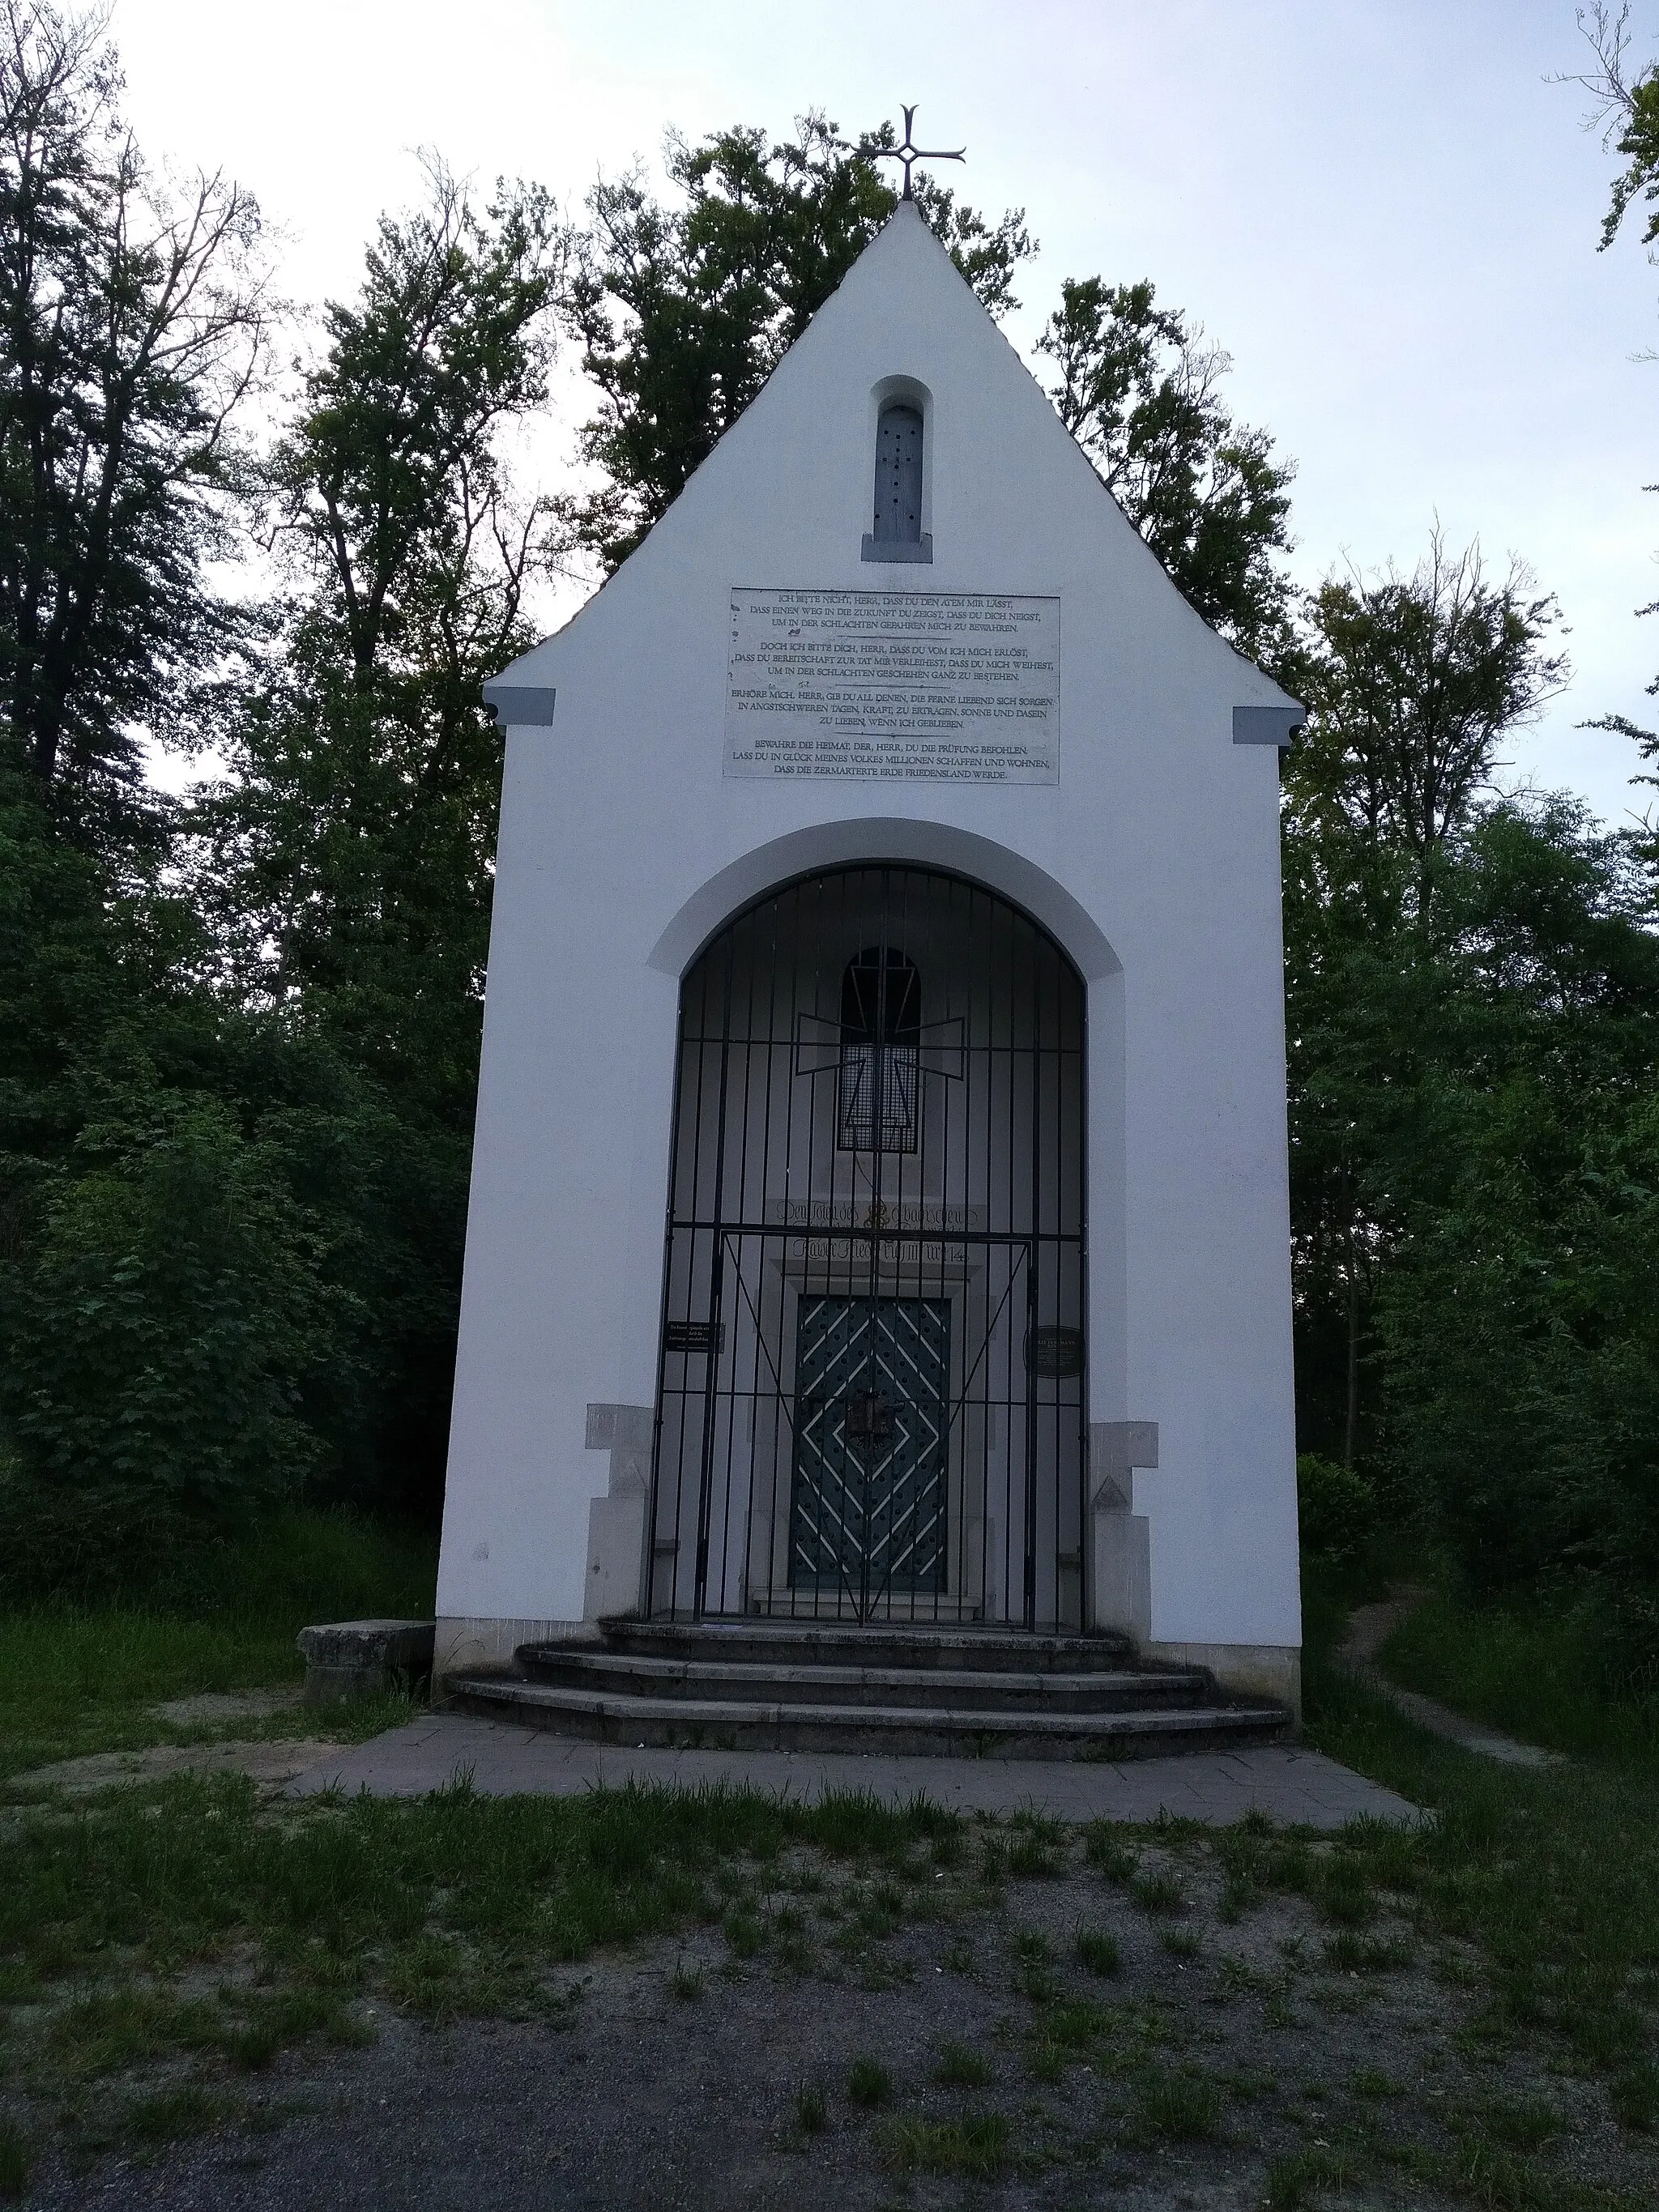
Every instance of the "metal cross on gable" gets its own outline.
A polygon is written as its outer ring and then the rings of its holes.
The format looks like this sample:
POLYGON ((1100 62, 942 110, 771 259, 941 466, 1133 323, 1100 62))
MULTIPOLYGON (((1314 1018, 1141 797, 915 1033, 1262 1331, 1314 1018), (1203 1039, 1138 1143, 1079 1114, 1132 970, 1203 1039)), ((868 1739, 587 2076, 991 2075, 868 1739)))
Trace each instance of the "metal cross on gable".
POLYGON ((907 201, 914 199, 911 174, 912 164, 918 160, 963 161, 966 148, 951 151, 919 149, 913 144, 913 122, 916 105, 902 106, 905 125, 904 139, 897 148, 881 147, 866 141, 859 149, 869 159, 893 158, 901 161, 903 167, 902 198, 907 201))

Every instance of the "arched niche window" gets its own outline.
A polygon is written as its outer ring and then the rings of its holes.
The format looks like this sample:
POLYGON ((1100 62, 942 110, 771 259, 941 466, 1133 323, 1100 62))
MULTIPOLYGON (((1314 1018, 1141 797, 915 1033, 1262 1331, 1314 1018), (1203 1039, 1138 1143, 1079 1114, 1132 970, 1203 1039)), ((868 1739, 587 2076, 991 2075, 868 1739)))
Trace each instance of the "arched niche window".
POLYGON ((836 1139, 838 1149, 906 1153, 917 1151, 920 1135, 921 994, 920 974, 913 960, 896 947, 869 946, 860 951, 845 969, 842 979, 836 1139))
POLYGON ((908 400, 893 400, 880 408, 877 430, 872 531, 864 538, 863 558, 867 561, 932 562, 932 536, 922 532, 925 428, 921 406, 908 400))

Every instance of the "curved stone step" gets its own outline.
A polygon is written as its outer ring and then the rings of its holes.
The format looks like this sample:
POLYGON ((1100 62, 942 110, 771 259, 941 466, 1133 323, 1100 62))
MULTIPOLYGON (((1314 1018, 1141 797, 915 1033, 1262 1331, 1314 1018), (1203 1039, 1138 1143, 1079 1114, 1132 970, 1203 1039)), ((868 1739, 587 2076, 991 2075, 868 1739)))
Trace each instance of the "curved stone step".
POLYGON ((594 1649, 592 1644, 541 1644, 521 1646, 516 1656, 519 1667, 533 1680, 617 1695, 797 1705, 1091 1713, 1201 1705, 1214 1699, 1213 1680, 1203 1669, 1120 1670, 1073 1674, 840 1665, 793 1665, 745 1658, 659 1657, 594 1649))
POLYGON ((1012 1627, 943 1628, 903 1624, 860 1624, 840 1621, 713 1620, 701 1622, 612 1620, 603 1624, 604 1645, 613 1650, 656 1658, 718 1657, 757 1664, 883 1666, 962 1671, 1078 1674, 1120 1671, 1138 1667, 1135 1648, 1129 1638, 1110 1632, 1088 1637, 1030 1632, 1012 1627))
POLYGON ((1288 1731, 1291 1716, 1279 1707, 1210 1705, 1170 1710, 1077 1714, 951 1710, 923 1706, 877 1706, 616 1695, 499 1674, 459 1674, 447 1678, 447 1693, 467 1711, 589 1740, 626 1745, 673 1745, 691 1747, 1012 1758, 1119 1759, 1271 1741, 1288 1731))

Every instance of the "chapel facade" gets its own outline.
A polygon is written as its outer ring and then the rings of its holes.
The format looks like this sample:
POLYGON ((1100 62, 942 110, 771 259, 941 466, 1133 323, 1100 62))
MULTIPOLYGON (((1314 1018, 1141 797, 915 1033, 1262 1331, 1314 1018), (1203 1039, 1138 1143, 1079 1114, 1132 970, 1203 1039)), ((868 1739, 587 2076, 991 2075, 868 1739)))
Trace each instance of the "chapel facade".
POLYGON ((1224 1688, 1295 1702, 1299 1642, 1276 765, 1301 710, 1206 626, 1171 584, 909 202, 904 203, 643 544, 568 624, 486 688, 508 735, 439 1601, 440 1675, 623 1619, 1130 1637, 1147 1658, 1207 1666, 1224 1688))

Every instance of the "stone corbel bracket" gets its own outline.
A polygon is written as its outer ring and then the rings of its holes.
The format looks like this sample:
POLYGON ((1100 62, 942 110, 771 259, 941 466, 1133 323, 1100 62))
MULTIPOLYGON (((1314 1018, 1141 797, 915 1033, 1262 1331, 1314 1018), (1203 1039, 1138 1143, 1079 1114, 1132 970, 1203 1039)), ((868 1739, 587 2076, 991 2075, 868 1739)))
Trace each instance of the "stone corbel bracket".
POLYGON ((1232 709, 1232 740, 1235 744, 1272 745, 1283 751, 1290 749, 1305 726, 1306 710, 1295 702, 1267 706, 1237 706, 1232 709))
POLYGON ((1091 1626, 1127 1633, 1143 1646, 1151 1638, 1150 1540, 1148 1519, 1133 1512, 1133 1470, 1158 1466, 1158 1426, 1152 1421, 1121 1421, 1091 1425, 1090 1465, 1093 1559, 1091 1626))
POLYGON ((550 727, 553 724, 556 694, 553 687, 526 686, 490 678, 482 688, 486 710, 504 726, 531 727, 550 727))
POLYGON ((651 1407, 589 1403, 586 1408, 585 1443, 588 1449, 610 1452, 607 1492, 593 1498, 590 1506, 584 1617, 590 1620, 639 1615, 644 1601, 645 1551, 655 1413, 651 1407))

